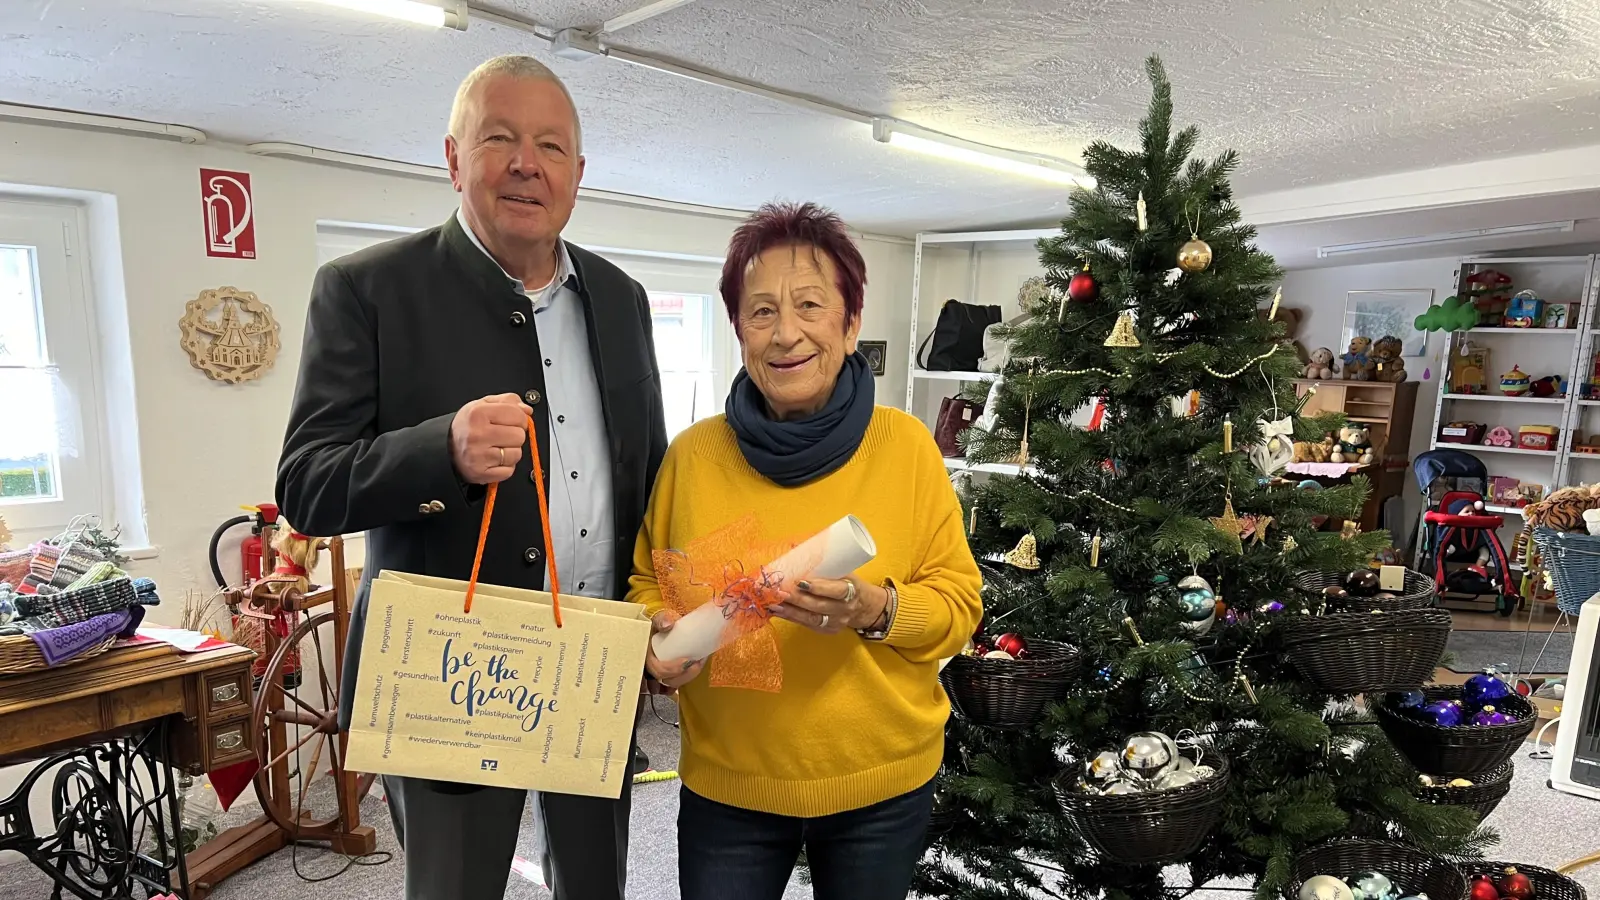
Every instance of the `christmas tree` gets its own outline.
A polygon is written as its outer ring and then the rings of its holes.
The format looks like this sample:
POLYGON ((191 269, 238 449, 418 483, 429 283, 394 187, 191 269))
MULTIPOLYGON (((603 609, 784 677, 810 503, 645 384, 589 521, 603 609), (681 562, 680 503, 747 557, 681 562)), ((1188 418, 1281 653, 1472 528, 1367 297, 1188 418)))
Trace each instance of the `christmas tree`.
MULTIPOLYGON (((1136 152, 1097 141, 1083 155, 1095 189, 1076 191, 1060 235, 1039 242, 1049 290, 1025 302, 1032 317, 1012 330, 1010 362, 988 401, 994 425, 965 433, 969 462, 1025 464, 1017 476, 974 481, 964 491, 974 552, 986 567, 986 636, 1015 633, 1041 652, 1049 640, 1078 648, 1082 674, 1035 721, 1004 729, 953 716, 939 786, 944 831, 918 874, 918 893, 963 900, 1021 897, 1168 899, 1219 878, 1245 879, 1263 900, 1290 884, 1293 855, 1310 844, 1342 835, 1385 836, 1440 854, 1475 855, 1493 838, 1469 811, 1415 800, 1418 777, 1352 696, 1318 690, 1301 680, 1277 633, 1286 619, 1319 613, 1315 595, 1294 588, 1297 572, 1350 572, 1390 545, 1388 534, 1319 529, 1325 522, 1357 519, 1369 485, 1363 477, 1315 491, 1280 477, 1293 436, 1314 441, 1340 427, 1342 415, 1299 417, 1294 383, 1302 366, 1274 314, 1281 269, 1252 245, 1255 234, 1234 205, 1228 180, 1237 155, 1191 160, 1199 135, 1193 126, 1173 134, 1171 88, 1158 58, 1146 63, 1154 94, 1136 152), (1113 860, 1086 840, 1056 794, 1084 789, 1097 755, 1109 750, 1123 761, 1129 736, 1154 732, 1200 750, 1201 773, 1228 771, 1214 823, 1193 850, 1148 864, 1113 860), (1084 428, 1069 419, 1096 402, 1099 420, 1084 428)), ((1140 841, 1163 840, 1156 831, 1134 835, 1140 841)))

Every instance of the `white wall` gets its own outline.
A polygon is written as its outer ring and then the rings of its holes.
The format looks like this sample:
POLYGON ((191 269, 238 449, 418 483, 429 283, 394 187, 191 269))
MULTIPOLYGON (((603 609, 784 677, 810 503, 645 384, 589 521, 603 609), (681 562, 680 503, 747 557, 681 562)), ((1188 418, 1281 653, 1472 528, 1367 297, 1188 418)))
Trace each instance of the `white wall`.
MULTIPOLYGON (((239 513, 239 505, 272 500, 274 474, 298 362, 308 293, 317 263, 317 223, 331 221, 423 228, 442 222, 456 207, 456 194, 443 182, 248 155, 235 148, 213 145, 191 146, 133 137, 0 122, 0 195, 38 189, 89 192, 114 201, 114 216, 90 217, 91 240, 121 242, 121 281, 97 271, 95 290, 103 298, 125 293, 149 542, 160 552, 133 564, 136 574, 155 578, 165 601, 151 619, 173 621, 187 589, 211 590, 206 545, 217 523, 239 513), (225 285, 253 291, 271 306, 282 327, 282 349, 275 368, 257 382, 233 387, 212 381, 191 367, 179 344, 177 323, 186 302, 205 289, 225 285), (213 259, 204 255, 198 170, 201 166, 248 171, 254 191, 258 255, 254 261, 213 259)), ((721 257, 736 219, 582 199, 564 236, 575 243, 721 257)), ((900 239, 863 239, 870 279, 862 337, 890 340, 891 362, 880 383, 880 399, 895 406, 903 396, 911 247, 900 239)))

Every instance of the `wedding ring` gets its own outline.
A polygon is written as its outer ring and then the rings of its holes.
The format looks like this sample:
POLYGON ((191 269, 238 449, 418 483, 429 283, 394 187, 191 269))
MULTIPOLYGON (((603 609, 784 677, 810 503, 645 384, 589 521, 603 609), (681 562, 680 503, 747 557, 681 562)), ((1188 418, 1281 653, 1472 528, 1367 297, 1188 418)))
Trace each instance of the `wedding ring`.
POLYGON ((505 467, 505 447, 497 447, 499 454, 499 467, 505 467))
POLYGON ((846 581, 846 595, 843 601, 847 604, 852 604, 856 601, 857 593, 856 584, 852 581, 846 581))

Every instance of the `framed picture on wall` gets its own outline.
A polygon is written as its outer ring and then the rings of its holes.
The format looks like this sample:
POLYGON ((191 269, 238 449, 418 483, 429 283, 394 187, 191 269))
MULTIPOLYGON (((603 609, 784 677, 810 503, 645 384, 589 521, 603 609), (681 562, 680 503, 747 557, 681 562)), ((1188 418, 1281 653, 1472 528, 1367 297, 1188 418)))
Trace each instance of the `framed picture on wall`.
POLYGON ((875 376, 881 376, 885 374, 887 355, 887 341, 864 341, 858 341, 858 349, 866 358, 875 376))
POLYGON ((1433 302, 1434 289, 1362 290, 1348 291, 1342 336, 1343 346, 1335 351, 1337 356, 1347 352, 1351 341, 1358 337, 1365 337, 1376 343, 1381 337, 1392 336, 1401 339, 1403 357, 1423 357, 1427 352, 1428 332, 1415 329, 1413 325, 1416 318, 1426 312, 1433 302))

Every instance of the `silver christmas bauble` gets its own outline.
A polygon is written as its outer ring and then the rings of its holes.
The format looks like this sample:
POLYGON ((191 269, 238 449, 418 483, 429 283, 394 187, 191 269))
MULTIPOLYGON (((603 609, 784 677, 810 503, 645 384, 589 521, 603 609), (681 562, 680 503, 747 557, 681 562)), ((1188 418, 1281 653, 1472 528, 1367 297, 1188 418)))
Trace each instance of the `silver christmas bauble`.
POLYGON ((1179 754, 1175 743, 1167 735, 1157 732, 1140 732, 1129 736, 1122 753, 1123 767, 1130 772, 1144 778, 1154 780, 1174 768, 1179 754))
POLYGON ((1206 779, 1216 776, 1216 771, 1212 766, 1203 765, 1196 765, 1189 771, 1198 779, 1206 779))
POLYGON ((1199 782, 1200 778, 1194 775, 1192 770, 1188 771, 1173 769, 1154 781, 1154 789, 1165 790, 1181 787, 1199 782))
POLYGON ((1103 751, 1085 764, 1084 780, 1090 784, 1103 787, 1122 775, 1123 771, 1120 758, 1117 754, 1111 751, 1103 751))
POLYGON ((1353 895, 1348 885, 1337 877, 1323 874, 1312 876, 1303 883, 1298 893, 1298 900, 1353 900, 1353 895))
POLYGON ((1122 795, 1140 793, 1139 788, 1134 785, 1131 781, 1125 780, 1119 780, 1113 782, 1104 789, 1101 793, 1107 796, 1122 795))
POLYGON ((1352 875, 1347 881, 1355 900, 1396 900, 1398 893, 1390 879, 1384 874, 1373 870, 1352 875))

